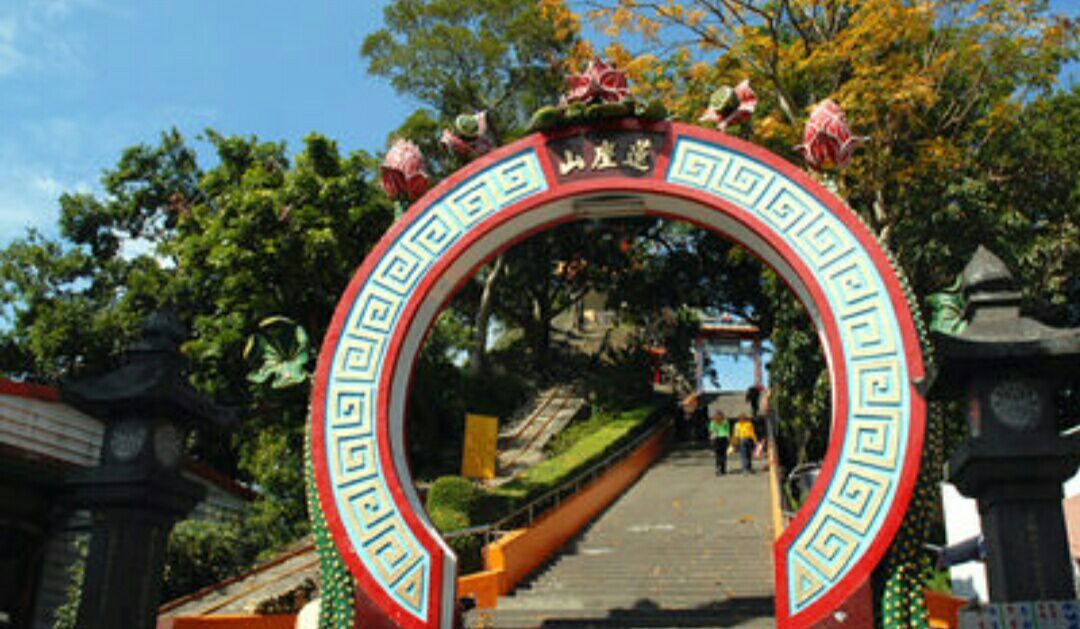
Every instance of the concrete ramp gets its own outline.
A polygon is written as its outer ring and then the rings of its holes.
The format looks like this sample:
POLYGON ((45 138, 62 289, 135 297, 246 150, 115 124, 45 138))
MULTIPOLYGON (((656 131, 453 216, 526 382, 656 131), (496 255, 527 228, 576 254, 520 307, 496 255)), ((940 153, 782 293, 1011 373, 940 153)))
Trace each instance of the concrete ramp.
MULTIPOLYGON (((564 552, 509 596, 500 598, 497 609, 473 612, 468 620, 471 627, 727 627, 756 628, 774 627, 773 604, 772 532, 768 478, 758 461, 755 475, 714 476, 712 452, 704 448, 677 448, 668 453, 588 528, 566 546, 564 552)), ((728 470, 739 466, 732 459, 728 470)))
POLYGON ((586 402, 572 387, 563 385, 550 388, 538 395, 535 403, 531 409, 499 435, 499 450, 497 458, 497 479, 502 482, 512 479, 515 474, 539 463, 545 459, 544 448, 551 439, 561 431, 581 411, 586 402))

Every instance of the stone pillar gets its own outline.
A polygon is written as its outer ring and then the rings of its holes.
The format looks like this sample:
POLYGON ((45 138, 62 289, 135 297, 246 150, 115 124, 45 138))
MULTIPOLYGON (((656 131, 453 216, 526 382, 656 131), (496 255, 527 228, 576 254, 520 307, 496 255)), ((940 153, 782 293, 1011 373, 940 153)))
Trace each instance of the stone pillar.
POLYGON ((82 498, 80 502, 93 509, 91 540, 76 625, 78 629, 98 629, 108 627, 121 627, 133 629, 154 629, 159 604, 166 545, 171 528, 177 520, 187 514, 202 497, 205 491, 199 484, 176 476, 172 478, 125 479, 101 473, 99 468, 82 477, 71 480, 71 486, 82 498))
POLYGON ((990 597, 993 602, 1012 602, 1046 600, 1067 600, 1075 597, 1067 534, 1062 506, 1062 485, 1075 468, 1075 449, 1061 443, 1028 444, 1025 454, 1009 454, 1001 447, 969 442, 961 447, 947 465, 948 474, 961 492, 977 498, 982 529, 987 548, 986 564, 990 597))
POLYGON ((235 412, 214 405, 187 384, 187 364, 178 347, 187 334, 173 315, 162 311, 150 317, 144 328, 143 338, 128 350, 122 365, 113 371, 65 385, 61 392, 72 405, 103 420, 106 426, 100 466, 75 473, 67 479, 65 500, 72 509, 89 509, 93 514, 92 536, 76 625, 80 629, 152 629, 156 623, 166 545, 173 523, 189 513, 206 492, 199 484, 182 478, 185 437, 193 429, 217 429, 235 420, 235 412))
POLYGON ((933 389, 965 403, 970 436, 946 463, 946 477, 966 496, 977 499, 987 550, 986 562, 991 603, 1074 599, 1072 566, 1062 508, 1062 483, 1074 473, 1080 460, 1080 441, 1060 436, 1056 423, 1055 393, 1069 377, 1080 376, 1080 329, 1055 329, 1020 314, 1021 295, 1013 277, 1002 261, 981 246, 962 273, 962 286, 966 303, 964 320, 948 330, 935 330, 934 337, 942 367, 933 389))

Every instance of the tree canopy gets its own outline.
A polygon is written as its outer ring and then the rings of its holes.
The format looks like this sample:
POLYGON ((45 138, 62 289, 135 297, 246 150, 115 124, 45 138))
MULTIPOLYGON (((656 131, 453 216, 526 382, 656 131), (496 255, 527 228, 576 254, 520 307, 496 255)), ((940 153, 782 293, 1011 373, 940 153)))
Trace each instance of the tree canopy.
POLYGON ((291 158, 283 144, 206 132, 216 155, 216 166, 203 171, 194 152, 176 130, 163 133, 158 144, 131 147, 102 176, 103 195, 64 195, 61 199, 60 238, 54 240, 32 233, 11 243, 0 255, 0 290, 10 307, 1 340, 0 370, 10 375, 54 382, 109 368, 128 345, 143 318, 154 309, 168 304, 193 331, 183 350, 191 361, 193 384, 219 400, 246 405, 250 411, 239 432, 228 441, 213 435, 196 435, 195 452, 225 472, 237 472, 260 490, 265 539, 269 545, 290 541, 305 524, 301 459, 306 398, 284 401, 246 380, 245 344, 264 318, 279 314, 300 323, 313 337, 322 338, 338 297, 357 266, 391 222, 389 203, 371 180, 372 162, 364 153, 341 156, 334 142, 316 134, 306 137, 302 151, 291 158))
MULTIPOLYGON (((987 167, 1003 149, 1002 135, 1022 133, 1024 105, 1051 92, 1062 64, 1077 55, 1077 22, 1049 12, 1044 1, 971 0, 967 2, 879 0, 864 2, 778 2, 697 0, 645 3, 632 0, 589 1, 590 14, 611 36, 631 32, 645 42, 639 52, 617 42, 605 51, 626 66, 642 96, 660 97, 683 119, 696 120, 714 87, 749 79, 760 97, 750 139, 792 158, 810 107, 828 97, 841 104, 855 133, 868 138, 848 169, 828 175, 840 192, 897 254, 919 294, 950 283, 948 269, 957 269, 986 235, 987 217, 972 218, 973 211, 948 212, 949 193, 958 182, 988 177, 987 167)), ((1005 221, 993 216, 994 228, 1005 221)))
POLYGON ((388 4, 384 10, 384 27, 365 38, 359 52, 368 62, 368 73, 388 78, 396 90, 433 109, 435 118, 444 123, 463 113, 486 110, 499 138, 508 138, 523 129, 533 111, 551 101, 561 88, 561 64, 575 33, 548 18, 539 4, 493 0, 407 0, 388 4))
MULTIPOLYGON (((369 68, 419 105, 394 133, 420 143, 437 178, 464 163, 438 146, 438 133, 458 115, 486 110, 500 143, 522 133, 534 109, 559 101, 564 71, 578 66, 597 49, 629 74, 640 100, 661 99, 678 120, 697 121, 715 88, 748 79, 760 98, 754 120, 739 133, 792 159, 810 108, 827 97, 841 104, 855 133, 867 138, 847 169, 813 174, 839 192, 895 254, 920 299, 950 284, 978 243, 988 245, 1020 272, 1028 306, 1053 324, 1080 324, 1080 150, 1073 131, 1080 126, 1080 87, 1055 91, 1055 79, 1064 62, 1076 58, 1078 26, 1035 0, 818 1, 694 0, 611 0, 516 2, 507 0, 406 0, 386 5, 383 28, 366 38, 359 49, 369 68), (577 6, 615 43, 585 37, 577 6)), ((342 156, 333 140, 313 133, 294 156, 280 143, 207 131, 212 159, 200 155, 173 129, 153 144, 132 146, 102 176, 100 194, 63 194, 57 239, 31 232, 0 250, 0 373, 52 383, 109 368, 151 310, 169 303, 194 332, 184 349, 193 364, 193 383, 217 399, 245 404, 249 415, 232 442, 196 437, 194 452, 253 483, 263 495, 253 515, 262 548, 289 541, 305 529, 301 457, 307 392, 249 380, 244 347, 269 316, 293 322, 316 344, 322 339, 339 296, 357 267, 392 221, 391 203, 375 184, 377 161, 363 152, 342 156)), ((414 454, 453 447, 466 405, 496 402, 503 409, 517 400, 495 399, 494 386, 521 398, 520 382, 464 375, 452 358, 464 347, 485 350, 490 317, 523 330, 527 352, 541 368, 549 355, 552 318, 595 288, 646 331, 670 311, 733 310, 771 332, 775 353, 771 375, 795 460, 820 458, 828 431, 828 379, 812 325, 784 284, 743 250, 700 230, 647 218, 563 225, 510 248, 461 291, 433 328, 415 376, 439 386, 413 387, 414 454)), ((676 356, 686 341, 680 334, 660 335, 676 356)))

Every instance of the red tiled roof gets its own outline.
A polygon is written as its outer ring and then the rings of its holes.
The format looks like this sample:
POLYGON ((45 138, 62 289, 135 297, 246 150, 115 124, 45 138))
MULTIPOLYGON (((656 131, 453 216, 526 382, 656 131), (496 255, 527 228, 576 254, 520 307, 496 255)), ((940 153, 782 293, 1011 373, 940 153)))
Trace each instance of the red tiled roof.
POLYGON ((60 393, 58 389, 50 386, 18 382, 5 378, 0 377, 0 394, 11 395, 19 397, 29 398, 52 402, 60 401, 60 393))

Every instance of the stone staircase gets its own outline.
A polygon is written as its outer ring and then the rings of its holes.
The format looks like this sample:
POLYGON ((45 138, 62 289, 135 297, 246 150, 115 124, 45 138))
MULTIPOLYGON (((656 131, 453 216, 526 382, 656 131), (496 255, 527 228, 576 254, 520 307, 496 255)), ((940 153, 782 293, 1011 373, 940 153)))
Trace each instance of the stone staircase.
MULTIPOLYGON (((768 475, 761 471, 752 475, 714 476, 711 451, 702 447, 675 448, 653 467, 633 487, 564 549, 563 553, 518 588, 512 595, 500 599, 496 610, 476 610, 467 617, 470 627, 728 627, 755 628, 774 627, 768 475)), ((731 460, 729 470, 738 466, 731 460)))

